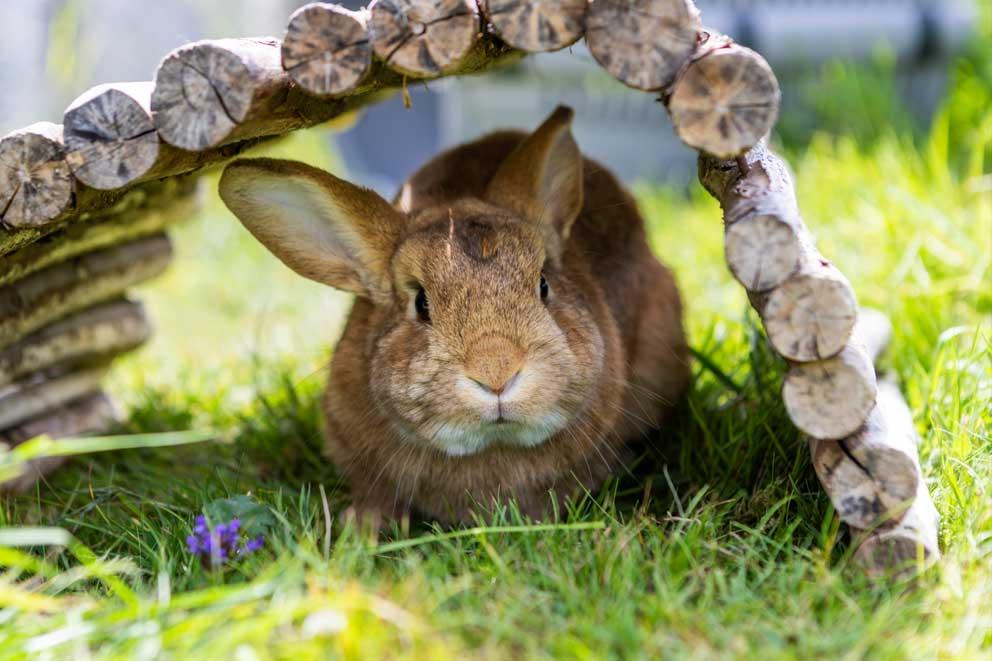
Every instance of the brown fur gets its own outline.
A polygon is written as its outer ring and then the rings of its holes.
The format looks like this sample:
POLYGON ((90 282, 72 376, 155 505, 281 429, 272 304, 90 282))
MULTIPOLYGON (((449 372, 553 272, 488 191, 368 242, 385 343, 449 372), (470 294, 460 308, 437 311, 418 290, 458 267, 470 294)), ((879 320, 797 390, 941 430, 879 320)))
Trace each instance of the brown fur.
POLYGON ((247 160, 230 166, 221 183, 222 197, 249 228, 280 257, 303 274, 334 286, 363 283, 334 356, 325 402, 328 453, 348 478, 356 508, 394 518, 413 510, 445 522, 465 522, 494 503, 515 499, 525 515, 544 516, 552 489, 561 497, 596 487, 620 467, 628 443, 655 427, 686 386, 689 367, 679 297, 672 275, 651 253, 634 200, 605 168, 580 156, 569 131, 570 111, 559 109, 532 135, 503 131, 445 152, 426 164, 405 184, 394 203, 397 211, 385 211, 368 197, 375 195, 298 164, 247 160), (323 269, 296 266, 285 256, 308 252, 305 245, 272 229, 281 211, 261 212, 269 201, 252 192, 285 176, 317 181, 336 199, 330 207, 360 209, 366 216, 346 219, 346 237, 302 239, 339 250, 323 269), (498 400, 497 414, 515 422, 469 434, 490 411, 495 395, 475 393, 470 381, 496 388, 519 372, 516 396, 498 400), (430 302, 430 324, 420 321, 412 307, 418 286, 424 288, 430 302), (540 299, 537 286, 543 272, 551 288, 547 302, 540 299))

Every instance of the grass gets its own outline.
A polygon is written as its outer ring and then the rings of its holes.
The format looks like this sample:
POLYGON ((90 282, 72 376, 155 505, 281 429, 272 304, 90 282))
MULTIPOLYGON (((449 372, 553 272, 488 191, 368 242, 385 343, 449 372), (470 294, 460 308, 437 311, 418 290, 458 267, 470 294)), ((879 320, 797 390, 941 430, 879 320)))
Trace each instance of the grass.
MULTIPOLYGON (((783 366, 769 351, 743 294, 724 268, 718 208, 698 187, 688 194, 644 185, 637 190, 655 246, 680 276, 692 345, 698 354, 692 390, 678 415, 625 475, 577 503, 561 503, 556 520, 535 526, 509 510, 473 528, 442 532, 421 521, 378 540, 335 522, 349 500, 332 466, 320 457, 319 398, 329 349, 348 299, 298 279, 274 261, 220 208, 209 184, 203 215, 177 231, 178 266, 143 293, 161 329, 149 348, 121 362, 111 386, 129 410, 124 433, 213 429, 216 443, 132 450, 78 459, 32 493, 0 501, 0 658, 240 658, 408 657, 431 658, 731 656, 884 658, 981 657, 992 653, 992 350, 992 112, 981 102, 981 71, 965 65, 947 105, 926 137, 884 131, 867 146, 852 136, 819 134, 793 156, 799 197, 822 250, 850 277, 862 302, 885 310, 895 322, 895 337, 886 364, 903 386, 922 436, 921 460, 942 521, 943 560, 914 581, 870 581, 851 563, 848 539, 815 480, 805 449, 782 409, 778 391, 783 366), (188 555, 184 544, 195 516, 245 494, 265 509, 265 547, 222 571, 208 571, 188 555)), ((310 133, 277 148, 317 164, 326 158, 310 133)))

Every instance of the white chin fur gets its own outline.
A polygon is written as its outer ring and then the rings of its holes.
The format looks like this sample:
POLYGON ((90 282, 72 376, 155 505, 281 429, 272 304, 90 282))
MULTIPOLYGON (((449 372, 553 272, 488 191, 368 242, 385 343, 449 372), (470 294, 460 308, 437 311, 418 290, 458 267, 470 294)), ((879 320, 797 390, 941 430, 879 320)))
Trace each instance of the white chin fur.
POLYGON ((539 420, 528 424, 512 423, 505 425, 489 425, 478 428, 463 428, 444 426, 432 437, 432 445, 451 457, 461 457, 474 454, 496 444, 501 444, 520 447, 537 447, 566 425, 567 421, 566 417, 560 413, 554 412, 544 416, 539 420))

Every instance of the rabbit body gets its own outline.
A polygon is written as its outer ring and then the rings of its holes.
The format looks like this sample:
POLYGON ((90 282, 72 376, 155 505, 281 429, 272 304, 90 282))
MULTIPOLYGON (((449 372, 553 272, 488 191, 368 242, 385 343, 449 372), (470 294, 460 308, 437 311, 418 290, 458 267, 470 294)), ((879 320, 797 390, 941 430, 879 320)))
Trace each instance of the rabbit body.
POLYGON ((446 523, 469 522, 476 513, 513 499, 524 514, 538 519, 547 513, 553 490, 559 499, 596 487, 623 465, 630 443, 656 427, 687 386, 689 370, 680 299, 672 273, 653 256, 634 200, 609 171, 580 155, 568 129, 572 112, 560 108, 533 135, 506 130, 455 148, 434 158, 411 177, 389 208, 372 193, 294 163, 248 161, 230 166, 221 185, 222 197, 254 234, 301 274, 359 293, 333 357, 325 400, 327 453, 347 478, 357 511, 393 519, 414 512, 446 523), (268 202, 320 198, 315 215, 345 216, 332 235, 314 233, 305 242, 341 257, 324 264, 306 244, 288 246, 274 229, 282 211, 259 212, 268 202), (308 183, 288 199, 278 180, 302 176, 308 183))

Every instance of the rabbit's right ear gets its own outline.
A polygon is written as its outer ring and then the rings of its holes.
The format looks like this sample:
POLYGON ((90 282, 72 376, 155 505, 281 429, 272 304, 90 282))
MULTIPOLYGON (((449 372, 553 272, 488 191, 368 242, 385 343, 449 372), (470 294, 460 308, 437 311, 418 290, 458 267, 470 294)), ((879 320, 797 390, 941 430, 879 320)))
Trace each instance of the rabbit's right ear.
POLYGON ((316 168, 294 161, 260 158, 238 160, 226 167, 220 182, 219 189, 222 200, 256 238, 290 268, 307 278, 384 303, 389 301, 391 293, 388 263, 403 230, 404 216, 375 192, 354 185, 316 168))

